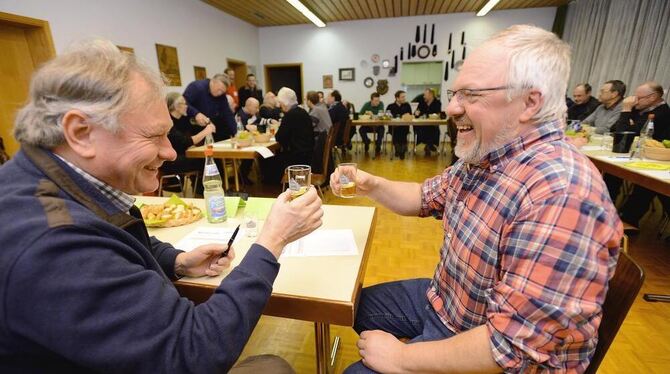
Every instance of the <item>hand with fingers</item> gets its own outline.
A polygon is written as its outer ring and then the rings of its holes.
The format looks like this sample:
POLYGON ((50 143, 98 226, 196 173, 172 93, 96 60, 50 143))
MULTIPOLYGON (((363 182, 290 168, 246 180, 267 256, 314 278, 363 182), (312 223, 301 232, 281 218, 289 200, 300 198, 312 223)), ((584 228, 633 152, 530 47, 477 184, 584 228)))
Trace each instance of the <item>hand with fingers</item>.
POLYGON ((211 276, 218 276, 226 269, 230 267, 231 263, 235 256, 233 247, 224 258, 220 256, 229 247, 224 244, 207 244, 197 247, 189 252, 184 252, 177 255, 175 262, 175 273, 181 276, 199 277, 204 275, 211 276))

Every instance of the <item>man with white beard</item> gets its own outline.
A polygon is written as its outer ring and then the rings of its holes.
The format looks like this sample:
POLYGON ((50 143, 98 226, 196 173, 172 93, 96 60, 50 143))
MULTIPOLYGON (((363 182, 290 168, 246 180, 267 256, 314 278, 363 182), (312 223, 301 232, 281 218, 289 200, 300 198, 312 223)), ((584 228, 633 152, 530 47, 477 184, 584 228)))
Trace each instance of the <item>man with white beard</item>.
MULTIPOLYGON (((584 372, 595 349, 607 284, 615 269, 623 228, 600 175, 589 160, 564 140, 562 120, 566 111, 564 96, 569 75, 570 47, 548 31, 530 26, 514 26, 492 37, 467 58, 448 96, 448 113, 458 127, 456 154, 461 160, 422 184, 391 181, 359 170, 356 176, 357 193, 375 200, 398 214, 442 219, 444 237, 433 279, 416 279, 386 283, 364 288, 353 328, 361 335, 358 346, 362 360, 349 367, 344 373, 473 372, 584 372), (409 338, 408 345, 398 338, 409 338)), ((340 193, 340 173, 348 173, 342 166, 330 178, 334 194, 340 193)))

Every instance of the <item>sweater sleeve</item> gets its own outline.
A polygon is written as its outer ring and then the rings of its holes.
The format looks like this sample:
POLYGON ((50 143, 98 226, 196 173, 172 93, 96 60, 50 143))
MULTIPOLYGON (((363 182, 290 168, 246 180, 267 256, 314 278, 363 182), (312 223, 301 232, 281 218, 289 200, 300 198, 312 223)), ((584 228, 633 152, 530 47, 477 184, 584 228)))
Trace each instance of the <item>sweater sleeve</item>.
POLYGON ((120 372, 227 372, 240 355, 268 300, 280 265, 271 253, 259 245, 253 245, 239 265, 230 272, 207 301, 197 306, 177 293, 176 288, 158 272, 150 269, 138 252, 112 235, 101 236, 99 230, 70 227, 59 227, 36 239, 11 268, 2 302, 6 309, 4 315, 10 334, 20 341, 26 341, 93 371, 120 372))
POLYGON ((195 117, 200 111, 195 107, 199 101, 198 97, 199 95, 195 82, 191 82, 186 88, 183 95, 187 103, 187 115, 190 117, 195 117))
POLYGON ((636 131, 635 126, 630 125, 631 116, 631 112, 621 112, 616 122, 611 126, 610 131, 636 131))

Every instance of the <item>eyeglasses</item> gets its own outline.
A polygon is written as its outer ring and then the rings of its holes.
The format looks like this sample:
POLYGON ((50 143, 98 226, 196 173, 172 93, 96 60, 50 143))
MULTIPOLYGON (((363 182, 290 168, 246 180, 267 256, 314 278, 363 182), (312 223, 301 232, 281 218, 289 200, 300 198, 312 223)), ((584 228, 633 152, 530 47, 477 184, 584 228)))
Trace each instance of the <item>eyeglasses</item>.
POLYGON ((645 99, 657 93, 653 92, 649 94, 644 96, 637 97, 637 100, 645 99))
POLYGON ((473 89, 464 88, 455 91, 451 90, 447 90, 447 98, 449 102, 455 97, 460 104, 465 100, 470 103, 473 103, 477 97, 483 96, 479 93, 484 92, 490 91, 507 90, 513 87, 507 86, 500 86, 500 87, 473 89))

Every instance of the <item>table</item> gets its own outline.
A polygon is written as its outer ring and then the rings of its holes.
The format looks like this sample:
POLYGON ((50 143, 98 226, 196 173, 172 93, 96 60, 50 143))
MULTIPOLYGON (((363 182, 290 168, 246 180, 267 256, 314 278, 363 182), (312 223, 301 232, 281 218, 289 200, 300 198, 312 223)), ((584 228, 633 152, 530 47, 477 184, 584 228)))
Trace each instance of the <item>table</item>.
MULTIPOLYGON (((376 209, 372 207, 360 207, 324 205, 323 228, 332 229, 352 229, 359 252, 357 256, 307 257, 280 258, 281 269, 274 283, 273 292, 263 314, 314 322, 315 333, 317 372, 321 374, 328 372, 340 339, 336 339, 331 356, 330 331, 330 324, 346 326, 353 326, 376 221, 376 209)), ((217 277, 183 278, 174 283, 181 295, 197 303, 207 301, 230 270, 217 277)), ((243 216, 243 208, 222 224, 209 224, 204 218, 193 224, 170 228, 150 228, 149 233, 166 242, 175 243, 198 226, 236 227, 243 216)), ((231 267, 237 266, 255 239, 244 236, 235 247, 236 256, 231 267)), ((165 198, 138 196, 138 201, 151 204, 165 201, 165 198)), ((204 209, 204 199, 183 199, 189 202, 204 209)), ((262 219, 259 223, 259 233, 264 222, 262 219)))
MULTIPOLYGON (((352 126, 391 126, 389 127, 398 126, 439 126, 443 125, 447 126, 449 122, 445 119, 418 119, 409 120, 409 121, 400 119, 384 120, 374 119, 364 120, 360 119, 352 121, 352 126)), ((416 136, 412 152, 416 154, 416 136)))
MULTIPOLYGON (((251 146, 242 148, 235 148, 231 140, 230 139, 214 143, 214 157, 221 159, 224 165, 224 188, 228 191, 228 180, 225 168, 225 159, 232 159, 233 169, 235 179, 235 190, 240 192, 239 185, 238 166, 237 161, 246 159, 251 160, 255 160, 259 155, 257 151, 253 148, 260 146, 268 148, 274 153, 278 151, 280 147, 279 143, 273 140, 265 143, 255 143, 251 146)), ((204 158, 205 145, 201 146, 193 146, 186 150, 186 157, 191 158, 204 158)))

